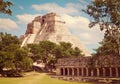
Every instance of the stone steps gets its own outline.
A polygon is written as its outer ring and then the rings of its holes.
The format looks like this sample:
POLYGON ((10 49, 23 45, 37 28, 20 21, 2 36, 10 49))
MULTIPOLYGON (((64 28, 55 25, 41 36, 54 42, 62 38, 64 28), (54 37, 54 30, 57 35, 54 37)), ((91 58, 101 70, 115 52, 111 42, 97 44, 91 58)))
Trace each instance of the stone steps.
POLYGON ((21 47, 26 46, 28 44, 29 44, 33 43, 36 36, 36 34, 28 34, 23 41, 21 47))

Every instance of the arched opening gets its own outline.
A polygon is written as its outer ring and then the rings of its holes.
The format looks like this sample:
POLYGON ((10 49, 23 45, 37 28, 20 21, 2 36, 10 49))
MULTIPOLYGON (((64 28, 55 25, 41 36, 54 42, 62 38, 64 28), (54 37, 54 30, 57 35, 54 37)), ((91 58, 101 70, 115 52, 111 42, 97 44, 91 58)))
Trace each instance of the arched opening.
POLYGON ((63 75, 63 68, 60 69, 61 75, 63 75))
POLYGON ((120 77, 120 67, 118 67, 118 77, 120 77))
POLYGON ((101 68, 99 68, 99 76, 102 77, 103 75, 103 69, 101 68))
POLYGON ((111 68, 112 76, 112 77, 116 77, 116 72, 115 68, 111 68))
POLYGON ((65 75, 68 75, 68 72, 66 67, 65 70, 65 75))
POLYGON ((74 68, 74 76, 77 76, 77 70, 78 69, 74 68))
POLYGON ((72 76, 72 70, 73 69, 69 68, 69 75, 72 76))
POLYGON ((88 68, 88 76, 91 76, 91 68, 88 68))
POLYGON ((86 76, 86 68, 83 68, 83 76, 86 76))
POLYGON ((79 68, 79 76, 82 76, 81 68, 79 68))
POLYGON ((110 71, 109 67, 105 67, 105 76, 108 77, 110 76, 110 71))
POLYGON ((93 76, 97 76, 97 69, 95 67, 93 70, 93 76))

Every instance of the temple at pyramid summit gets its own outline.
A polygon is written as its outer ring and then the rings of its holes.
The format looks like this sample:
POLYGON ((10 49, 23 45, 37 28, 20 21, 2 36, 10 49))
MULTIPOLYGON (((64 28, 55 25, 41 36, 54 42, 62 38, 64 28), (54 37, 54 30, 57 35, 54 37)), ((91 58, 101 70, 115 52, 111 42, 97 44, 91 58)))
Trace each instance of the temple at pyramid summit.
POLYGON ((62 20, 60 16, 55 13, 49 13, 43 16, 39 16, 35 17, 33 21, 27 25, 27 29, 25 35, 22 35, 21 38, 23 40, 21 46, 22 48, 22 46, 26 46, 27 44, 38 43, 41 41, 47 40, 53 42, 57 43, 62 42, 70 42, 73 46, 74 47, 79 47, 82 51, 85 56, 90 56, 90 53, 89 52, 82 43, 81 43, 79 39, 71 34, 68 29, 65 25, 65 21, 62 20))

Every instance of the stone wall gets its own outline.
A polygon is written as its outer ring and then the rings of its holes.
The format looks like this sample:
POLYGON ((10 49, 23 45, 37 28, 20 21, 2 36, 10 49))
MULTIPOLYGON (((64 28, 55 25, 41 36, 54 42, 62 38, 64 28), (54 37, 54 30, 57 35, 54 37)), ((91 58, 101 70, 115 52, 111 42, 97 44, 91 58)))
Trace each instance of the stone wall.
POLYGON ((56 64, 56 74, 62 76, 74 76, 89 77, 120 77, 120 58, 119 56, 115 56, 107 55, 105 56, 101 56, 97 57, 97 59, 94 57, 87 57, 71 58, 64 58, 58 59, 57 63, 56 64), (100 59, 100 63, 96 63, 98 62, 98 59, 100 59))

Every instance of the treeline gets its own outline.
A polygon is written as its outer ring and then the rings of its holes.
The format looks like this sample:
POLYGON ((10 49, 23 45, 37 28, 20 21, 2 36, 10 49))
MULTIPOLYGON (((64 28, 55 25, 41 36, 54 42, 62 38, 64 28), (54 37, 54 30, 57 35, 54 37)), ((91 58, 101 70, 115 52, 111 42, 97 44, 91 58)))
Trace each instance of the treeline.
POLYGON ((28 70, 32 70, 33 62, 36 62, 38 60, 42 60, 45 65, 46 69, 52 69, 54 66, 58 58, 68 57, 77 56, 82 56, 82 51, 77 47, 73 48, 71 43, 68 43, 62 42, 59 44, 54 43, 49 41, 42 41, 38 44, 30 44, 25 47, 20 47, 21 43, 17 36, 13 36, 10 34, 4 33, 0 33, 0 75, 3 76, 22 76, 21 72, 28 71, 28 70))
POLYGON ((11 34, 4 33, 6 34, 3 33, 0 33, 0 74, 3 76, 21 76, 20 72, 23 71, 29 70, 29 69, 33 67, 31 66, 33 62, 31 58, 30 58, 28 54, 29 52, 28 50, 24 48, 20 48, 20 44, 21 44, 19 40, 16 36, 12 36, 11 34))
POLYGON ((82 51, 77 47, 73 48, 71 43, 61 42, 58 44, 48 41, 43 41, 39 42, 39 44, 29 44, 28 47, 30 51, 32 60, 35 62, 36 61, 39 59, 42 60, 45 65, 45 66, 47 70, 50 69, 52 70, 53 69, 56 62, 58 58, 74 57, 83 56, 82 53, 82 51))

